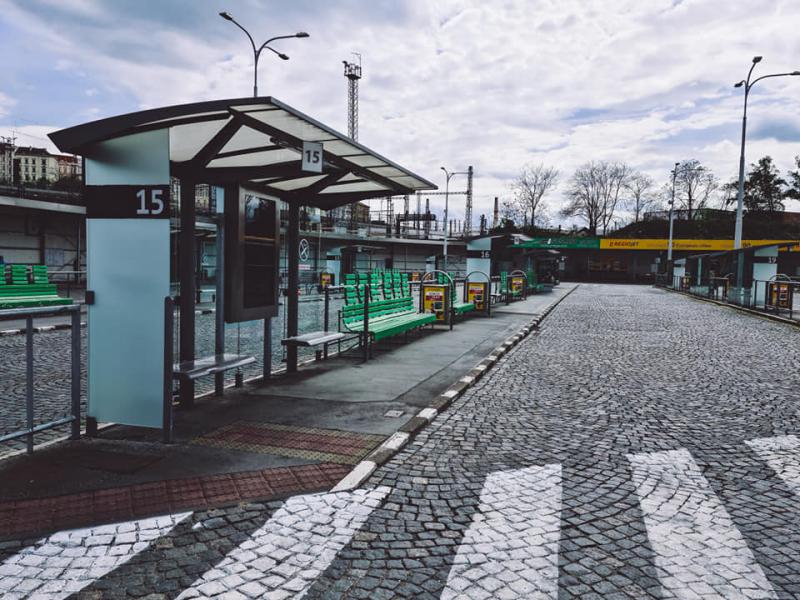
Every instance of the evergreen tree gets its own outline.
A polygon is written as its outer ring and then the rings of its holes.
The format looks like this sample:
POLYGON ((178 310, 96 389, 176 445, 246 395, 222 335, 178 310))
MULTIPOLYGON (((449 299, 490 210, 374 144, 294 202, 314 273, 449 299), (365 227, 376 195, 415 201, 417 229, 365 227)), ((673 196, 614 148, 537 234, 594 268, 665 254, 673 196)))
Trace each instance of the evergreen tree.
POLYGON ((795 161, 796 169, 793 171, 789 171, 788 175, 789 177, 788 188, 785 193, 785 197, 796 200, 800 200, 800 155, 795 157, 795 161))
POLYGON ((784 210, 783 200, 785 193, 786 181, 781 177, 770 156, 766 156, 759 159, 758 163, 751 164, 751 170, 748 174, 745 184, 744 205, 749 212, 763 211, 768 212, 775 212, 784 210))

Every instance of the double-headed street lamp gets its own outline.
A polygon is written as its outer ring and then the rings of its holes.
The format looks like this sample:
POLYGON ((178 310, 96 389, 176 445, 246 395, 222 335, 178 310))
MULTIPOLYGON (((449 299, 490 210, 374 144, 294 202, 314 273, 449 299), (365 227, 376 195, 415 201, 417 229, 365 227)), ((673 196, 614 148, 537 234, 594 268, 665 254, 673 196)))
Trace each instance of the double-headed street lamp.
POLYGON ((306 38, 310 35, 305 32, 301 32, 291 35, 278 36, 270 38, 257 48, 253 39, 249 32, 240 24, 227 12, 220 12, 219 15, 224 19, 231 22, 244 32, 247 36, 251 44, 254 55, 254 82, 253 93, 254 97, 258 96, 257 80, 258 64, 261 52, 266 48, 271 51, 283 60, 289 60, 289 56, 276 50, 269 46, 271 42, 282 39, 299 38, 306 38))
MULTIPOLYGON (((762 56, 756 56, 752 59, 752 63, 746 79, 739 82, 734 85, 735 88, 744 87, 745 92, 742 125, 741 144, 736 217, 735 230, 734 249, 740 250, 742 242, 743 207, 744 187, 745 149, 747 110, 747 106, 749 93, 752 88, 757 82, 767 78, 790 76, 800 76, 800 71, 796 71, 784 73, 778 73, 761 76, 751 82, 750 79, 755 65, 762 61, 762 56)), ((737 285, 741 284, 740 276, 737 280, 737 285)))
POLYGON ((469 171, 459 172, 450 172, 442 165, 441 170, 445 172, 446 176, 445 204, 444 221, 444 238, 443 259, 444 267, 443 269, 446 273, 447 269, 448 243, 448 218, 449 196, 449 181, 453 176, 462 174, 467 175, 469 171))

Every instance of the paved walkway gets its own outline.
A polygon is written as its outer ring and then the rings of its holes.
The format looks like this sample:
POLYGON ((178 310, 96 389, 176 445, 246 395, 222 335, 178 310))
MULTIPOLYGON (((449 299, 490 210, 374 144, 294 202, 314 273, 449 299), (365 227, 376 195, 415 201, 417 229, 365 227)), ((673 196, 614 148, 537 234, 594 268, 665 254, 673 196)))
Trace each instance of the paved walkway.
POLYGON ((531 335, 357 491, 299 495, 284 501, 179 513, 0 545, 0 590, 6 598, 63 598, 76 591, 78 598, 582 598, 800 598, 800 445, 798 333, 794 328, 651 288, 627 286, 583 285, 552 312, 538 333, 531 335))

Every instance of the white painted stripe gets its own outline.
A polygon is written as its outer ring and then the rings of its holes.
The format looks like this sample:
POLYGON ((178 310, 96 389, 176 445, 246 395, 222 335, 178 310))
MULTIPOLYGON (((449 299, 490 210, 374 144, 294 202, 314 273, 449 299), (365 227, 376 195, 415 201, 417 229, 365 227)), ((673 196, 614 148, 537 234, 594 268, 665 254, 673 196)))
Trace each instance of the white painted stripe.
POLYGON ((689 452, 684 449, 656 453, 628 455, 650 543, 653 549, 665 597, 685 600, 703 597, 723 598, 730 600, 757 598, 776 598, 775 593, 741 534, 734 524, 725 507, 713 491, 689 452))
POLYGON ((467 384, 471 384, 474 380, 474 377, 470 376, 465 376, 461 378, 460 379, 459 381, 467 384))
POLYGON ((389 487, 381 487, 370 490, 297 496, 288 499, 274 515, 245 542, 228 554, 224 560, 203 575, 179 595, 178 599, 196 597, 198 593, 204 597, 215 596, 228 588, 224 581, 236 573, 246 573, 247 580, 265 588, 259 596, 287 598, 301 598, 363 524, 389 491, 389 487), (331 529, 323 534, 321 529, 331 529))
POLYGON ((59 532, 45 538, 9 557, 0 564, 0 597, 29 597, 41 600, 61 600, 84 588, 113 570, 121 566, 148 547, 151 542, 165 535, 192 513, 188 512, 167 516, 137 520, 96 527, 59 532))
POLYGON ((390 450, 398 450, 402 448, 408 441, 410 437, 408 433, 402 432, 396 432, 386 440, 380 447, 390 450))
POLYGON ((435 418, 438 414, 437 410, 433 408, 425 408, 419 412, 416 416, 425 420, 430 421, 435 418))
POLYGON ((756 453, 786 484, 795 494, 800 495, 800 439, 792 435, 755 439, 746 442, 756 453))
POLYGON ((558 548, 559 544, 562 494, 561 467, 558 463, 490 474, 487 478, 481 494, 479 507, 454 559, 442 597, 443 600, 466 597, 469 590, 483 588, 493 598, 519 597, 519 590, 526 589, 525 598, 558 598, 558 548))
POLYGON ((356 487, 368 477, 377 467, 376 462, 365 460, 358 463, 331 491, 336 492, 348 491, 356 487))
POLYGON ((444 397, 451 399, 458 395, 458 391, 456 390, 448 390, 441 394, 444 397))

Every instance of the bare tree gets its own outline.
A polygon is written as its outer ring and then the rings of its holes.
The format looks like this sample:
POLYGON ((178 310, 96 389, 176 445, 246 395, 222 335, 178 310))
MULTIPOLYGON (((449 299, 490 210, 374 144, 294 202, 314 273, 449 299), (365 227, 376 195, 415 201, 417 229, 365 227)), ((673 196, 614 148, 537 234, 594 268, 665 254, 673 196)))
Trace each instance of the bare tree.
POLYGON ((634 213, 634 222, 638 222, 645 211, 653 206, 657 200, 653 192, 654 180, 647 175, 639 172, 634 172, 630 177, 625 187, 626 191, 629 193, 628 208, 634 213))
POLYGON ((514 196, 513 202, 518 213, 526 224, 530 223, 533 228, 541 219, 545 209, 544 196, 557 185, 559 174, 558 170, 541 163, 537 165, 526 165, 511 185, 514 196))
POLYGON ((562 209, 561 214, 566 217, 577 217, 586 222, 588 228, 595 234, 600 226, 604 235, 612 221, 623 189, 630 179, 632 172, 631 168, 623 163, 613 163, 605 161, 593 161, 583 165, 576 170, 571 180, 568 204, 562 209))
POLYGON ((696 211, 707 207, 710 196, 719 186, 716 178, 710 170, 694 158, 680 163, 677 168, 675 196, 681 207, 686 209, 688 220, 692 220, 696 211))

